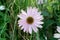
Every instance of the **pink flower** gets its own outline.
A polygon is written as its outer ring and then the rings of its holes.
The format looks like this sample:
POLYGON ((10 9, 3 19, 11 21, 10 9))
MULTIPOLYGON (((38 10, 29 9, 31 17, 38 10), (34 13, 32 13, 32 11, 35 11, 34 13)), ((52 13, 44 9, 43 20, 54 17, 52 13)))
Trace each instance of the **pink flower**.
POLYGON ((20 18, 20 20, 18 20, 18 23, 20 28, 21 27, 21 30, 23 30, 24 32, 27 32, 31 34, 33 29, 34 32, 37 32, 38 31, 38 28, 42 28, 42 25, 41 24, 43 24, 42 20, 43 20, 43 16, 41 15, 41 12, 38 12, 38 9, 35 6, 34 8, 30 7, 27 8, 27 12, 24 11, 24 10, 21 10, 21 14, 18 15, 19 18, 20 18), (37 27, 39 27, 37 28, 37 27))

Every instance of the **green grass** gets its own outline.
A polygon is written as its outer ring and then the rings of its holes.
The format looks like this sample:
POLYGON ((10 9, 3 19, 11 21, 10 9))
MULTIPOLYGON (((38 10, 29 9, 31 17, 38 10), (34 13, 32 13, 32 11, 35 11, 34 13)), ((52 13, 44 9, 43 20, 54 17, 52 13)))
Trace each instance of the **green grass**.
POLYGON ((37 4, 36 0, 0 0, 0 5, 4 5, 6 8, 6 9, 2 11, 0 9, 0 40, 46 40, 45 37, 46 35, 47 39, 48 40, 58 40, 53 37, 53 36, 56 30, 56 27, 57 25, 60 26, 60 0, 47 0, 49 1, 42 3, 44 4, 37 4), (19 29, 21 28, 19 28, 17 23, 18 19, 17 15, 21 12, 21 9, 26 10, 27 6, 28 8, 29 6, 36 7, 40 10, 38 11, 42 11, 42 15, 44 16, 44 20, 42 21, 44 21, 43 28, 42 29, 38 29, 40 30, 36 33, 33 32, 32 34, 26 33, 21 30, 19 29), (53 1, 54 1, 54 2, 53 3, 53 1))

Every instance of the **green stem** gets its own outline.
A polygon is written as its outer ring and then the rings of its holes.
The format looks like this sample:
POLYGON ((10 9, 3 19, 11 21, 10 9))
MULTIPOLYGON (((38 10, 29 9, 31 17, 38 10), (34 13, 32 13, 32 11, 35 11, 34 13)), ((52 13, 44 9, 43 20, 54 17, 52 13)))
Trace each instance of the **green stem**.
POLYGON ((0 35, 0 37, 2 33, 3 33, 7 23, 5 23, 2 30, 1 30, 0 35))
POLYGON ((14 28, 13 32, 13 36, 12 40, 16 39, 15 38, 15 28, 16 30, 15 26, 16 28, 17 17, 15 19, 14 28))

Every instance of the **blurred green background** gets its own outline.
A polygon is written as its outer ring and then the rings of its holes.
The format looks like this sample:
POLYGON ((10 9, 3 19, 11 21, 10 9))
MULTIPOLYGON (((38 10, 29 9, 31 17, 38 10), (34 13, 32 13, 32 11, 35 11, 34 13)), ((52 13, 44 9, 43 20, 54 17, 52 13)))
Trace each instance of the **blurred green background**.
POLYGON ((0 10, 0 40, 46 40, 47 37, 47 40, 59 40, 53 37, 54 33, 58 32, 56 31, 56 27, 57 25, 60 26, 60 0, 46 0, 48 1, 43 0, 43 3, 42 4, 38 4, 37 0, 0 0, 0 5, 4 5, 5 6, 5 10, 0 10), (44 21, 43 28, 42 29, 38 29, 40 30, 36 33, 33 32, 32 34, 25 33, 21 30, 20 29, 18 26, 17 22, 18 20, 17 13, 18 15, 21 9, 26 10, 27 6, 28 8, 29 6, 36 7, 40 10, 38 11, 42 11, 42 15, 44 16, 44 20, 42 21, 44 21))

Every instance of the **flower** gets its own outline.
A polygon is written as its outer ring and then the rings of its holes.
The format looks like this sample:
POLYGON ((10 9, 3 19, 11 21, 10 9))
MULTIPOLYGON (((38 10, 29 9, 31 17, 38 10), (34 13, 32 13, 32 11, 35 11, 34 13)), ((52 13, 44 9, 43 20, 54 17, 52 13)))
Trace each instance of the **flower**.
POLYGON ((60 33, 60 27, 58 25, 57 27, 57 31, 60 33))
POLYGON ((5 6, 1 5, 0 8, 0 10, 5 10, 5 6))
POLYGON ((42 17, 41 12, 38 12, 38 10, 35 6, 34 8, 30 7, 27 7, 27 12, 26 12, 23 10, 21 10, 21 14, 20 14, 17 16, 21 19, 19 21, 18 19, 19 28, 20 26, 22 31, 23 30, 25 32, 27 32, 31 34, 33 29, 34 32, 36 32, 38 31, 37 27, 42 28, 42 25, 40 25, 44 23, 42 21, 43 19, 43 15, 42 17))
POLYGON ((47 40, 47 37, 45 35, 45 39, 47 40))
POLYGON ((58 40, 60 40, 59 38, 58 40))
POLYGON ((60 28, 59 26, 57 26, 57 31, 59 32, 54 34, 54 38, 59 38, 58 40, 60 40, 60 28))
POLYGON ((39 4, 47 3, 48 0, 36 0, 38 5, 39 4))
POLYGON ((60 38, 60 34, 59 33, 55 33, 54 36, 54 38, 60 38))
POLYGON ((43 0, 37 0, 38 5, 39 4, 43 4, 43 0))

